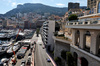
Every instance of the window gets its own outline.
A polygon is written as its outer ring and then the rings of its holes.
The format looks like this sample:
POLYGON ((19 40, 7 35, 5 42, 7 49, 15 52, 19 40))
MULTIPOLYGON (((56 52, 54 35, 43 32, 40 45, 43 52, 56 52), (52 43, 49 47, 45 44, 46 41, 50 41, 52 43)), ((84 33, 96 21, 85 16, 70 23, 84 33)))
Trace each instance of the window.
POLYGON ((100 3, 99 1, 98 8, 98 13, 100 13, 100 3))

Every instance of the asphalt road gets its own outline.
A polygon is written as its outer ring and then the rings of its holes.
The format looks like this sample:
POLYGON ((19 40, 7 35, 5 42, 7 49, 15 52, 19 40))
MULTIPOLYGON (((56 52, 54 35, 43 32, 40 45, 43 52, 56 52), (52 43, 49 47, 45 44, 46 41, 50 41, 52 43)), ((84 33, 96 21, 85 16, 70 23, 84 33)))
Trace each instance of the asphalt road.
POLYGON ((35 66, 52 66, 54 65, 50 62, 47 62, 46 58, 48 58, 47 53, 46 55, 46 50, 42 48, 43 46, 44 45, 39 45, 42 43, 38 43, 36 44, 35 57, 35 66))

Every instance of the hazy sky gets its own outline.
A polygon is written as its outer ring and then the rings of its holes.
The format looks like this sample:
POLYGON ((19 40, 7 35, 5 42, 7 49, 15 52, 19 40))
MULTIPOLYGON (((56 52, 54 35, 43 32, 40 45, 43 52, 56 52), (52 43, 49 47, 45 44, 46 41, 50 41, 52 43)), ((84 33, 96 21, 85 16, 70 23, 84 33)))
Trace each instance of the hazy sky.
POLYGON ((14 8, 16 8, 17 4, 31 3, 42 3, 43 4, 52 6, 57 7, 67 7, 68 6, 68 2, 76 2, 80 3, 80 6, 87 6, 87 0, 0 0, 0 14, 3 14, 10 10, 14 8))

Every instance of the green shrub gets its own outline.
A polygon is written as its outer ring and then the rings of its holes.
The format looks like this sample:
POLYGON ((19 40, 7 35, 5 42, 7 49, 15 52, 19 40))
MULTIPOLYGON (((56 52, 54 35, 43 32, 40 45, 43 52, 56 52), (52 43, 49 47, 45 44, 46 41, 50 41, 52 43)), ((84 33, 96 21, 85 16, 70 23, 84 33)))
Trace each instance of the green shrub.
POLYGON ((69 21, 74 20, 78 20, 78 16, 75 14, 73 14, 69 16, 68 19, 69 21))
POLYGON ((59 57, 57 57, 53 60, 57 63, 61 62, 61 58, 59 57))
POLYGON ((39 34, 39 30, 41 29, 37 28, 36 33, 37 34, 39 34))
POLYGON ((67 52, 67 62, 68 66, 76 66, 74 60, 73 56, 72 56, 71 52, 67 52))

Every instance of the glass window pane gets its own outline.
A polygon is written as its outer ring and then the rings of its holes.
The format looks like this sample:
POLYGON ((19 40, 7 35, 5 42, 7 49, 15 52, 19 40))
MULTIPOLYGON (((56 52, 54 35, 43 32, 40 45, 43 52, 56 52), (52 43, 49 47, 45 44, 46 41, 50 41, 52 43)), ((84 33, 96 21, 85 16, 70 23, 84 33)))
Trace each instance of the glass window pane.
POLYGON ((98 13, 100 13, 100 4, 99 2, 98 9, 98 13))

